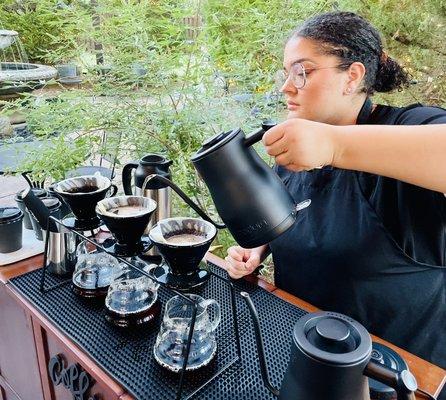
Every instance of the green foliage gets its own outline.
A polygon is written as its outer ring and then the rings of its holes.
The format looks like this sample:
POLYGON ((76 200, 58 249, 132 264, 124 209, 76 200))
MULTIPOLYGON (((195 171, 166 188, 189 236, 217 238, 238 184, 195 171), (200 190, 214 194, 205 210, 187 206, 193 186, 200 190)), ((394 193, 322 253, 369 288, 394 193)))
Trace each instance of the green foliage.
POLYGON ((17 31, 30 61, 43 63, 48 62, 64 62, 77 57, 79 50, 79 41, 82 37, 81 33, 85 31, 85 25, 88 21, 86 14, 80 8, 67 4, 62 1, 48 0, 3 0, 0 6, 0 28, 17 31))
MULTIPOLYGON (((216 213, 206 187, 197 176, 189 160, 205 138, 218 132, 241 126, 247 132, 257 126, 262 118, 272 117, 280 120, 285 111, 274 86, 274 73, 281 68, 283 46, 291 31, 303 20, 316 13, 337 9, 356 11, 371 21, 383 34, 388 52, 404 64, 418 83, 403 92, 376 96, 376 101, 400 105, 417 101, 445 106, 446 74, 444 64, 446 49, 444 34, 446 8, 444 0, 421 0, 415 3, 410 0, 208 0, 204 1, 143 0, 4 0, 0 6, 0 26, 18 31, 32 60, 53 63, 75 60, 84 62, 84 89, 67 90, 60 88, 50 101, 33 93, 3 108, 1 113, 6 114, 17 108, 26 113, 29 126, 42 140, 48 140, 53 144, 47 151, 34 151, 23 169, 31 168, 36 176, 60 180, 67 171, 83 163, 104 150, 100 143, 101 135, 106 131, 108 137, 106 153, 118 154, 118 162, 136 159, 150 152, 162 153, 174 161, 172 168, 174 181, 217 220, 216 213), (204 25, 195 40, 188 40, 186 19, 197 15, 203 16, 204 25), (103 58, 105 64, 97 66, 95 60, 103 58)), ((194 214, 174 195, 174 214, 194 214)), ((233 240, 227 232, 220 232, 217 243, 223 244, 222 256, 233 240)), ((271 161, 259 145, 258 150, 267 162, 271 161)))

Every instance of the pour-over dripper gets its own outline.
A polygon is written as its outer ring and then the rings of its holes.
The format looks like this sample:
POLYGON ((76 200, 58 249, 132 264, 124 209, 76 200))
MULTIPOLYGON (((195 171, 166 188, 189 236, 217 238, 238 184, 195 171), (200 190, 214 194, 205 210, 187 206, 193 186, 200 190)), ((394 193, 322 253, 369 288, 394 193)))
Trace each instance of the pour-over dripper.
POLYGON ((159 221, 151 230, 149 234, 150 239, 158 248, 165 261, 169 266, 173 274, 178 274, 182 275, 194 272, 210 246, 217 233, 215 226, 208 222, 198 218, 179 217, 181 218, 170 218, 159 221))
POLYGON ((156 202, 150 198, 139 196, 119 196, 99 201, 96 207, 96 212, 99 217, 105 224, 116 240, 115 252, 124 255, 137 252, 138 250, 142 250, 141 238, 157 206, 156 202))
POLYGON ((154 270, 154 276, 160 281, 176 289, 188 289, 203 284, 209 277, 209 272, 206 265, 201 262, 216 235, 217 231, 213 224, 204 220, 197 218, 180 217, 178 218, 170 218, 159 221, 149 232, 149 239, 155 244, 163 258, 165 263, 154 270))
POLYGON ((110 179, 98 174, 96 175, 89 175, 69 178, 57 183, 54 187, 54 191, 60 195, 68 205, 78 221, 89 222, 93 225, 99 221, 95 211, 96 204, 107 196, 107 193, 112 186, 113 189, 110 196, 114 196, 118 188, 111 183, 110 179))

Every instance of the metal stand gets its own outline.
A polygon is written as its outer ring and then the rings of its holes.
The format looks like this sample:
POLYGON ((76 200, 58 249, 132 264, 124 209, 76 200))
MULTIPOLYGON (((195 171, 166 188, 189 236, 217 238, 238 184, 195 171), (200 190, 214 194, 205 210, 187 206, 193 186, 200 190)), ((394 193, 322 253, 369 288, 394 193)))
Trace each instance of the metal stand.
MULTIPOLYGON (((48 233, 51 221, 92 244, 97 248, 114 257, 120 262, 125 264, 129 267, 159 284, 170 292, 181 297, 192 305, 193 309, 188 335, 188 341, 184 350, 184 359, 180 375, 178 387, 176 394, 176 400, 180 400, 182 395, 184 384, 185 373, 190 352, 191 343, 195 326, 198 303, 180 292, 167 286, 163 283, 156 280, 153 276, 137 267, 122 257, 117 255, 103 247, 92 238, 88 238, 82 233, 72 227, 68 227, 60 220, 50 215, 48 222, 47 231, 48 233)), ((237 317, 237 310, 235 294, 235 290, 233 284, 229 279, 222 277, 210 270, 211 275, 222 282, 224 284, 228 285, 231 295, 231 309, 237 349, 237 355, 222 367, 197 389, 192 393, 188 395, 185 399, 189 399, 232 365, 241 360, 241 348, 239 327, 237 317)), ((49 242, 49 234, 47 234, 45 242, 44 259, 43 269, 40 284, 40 290, 44 292, 55 289, 71 282, 71 278, 47 288, 45 288, 45 279, 47 271, 48 246, 49 242)))

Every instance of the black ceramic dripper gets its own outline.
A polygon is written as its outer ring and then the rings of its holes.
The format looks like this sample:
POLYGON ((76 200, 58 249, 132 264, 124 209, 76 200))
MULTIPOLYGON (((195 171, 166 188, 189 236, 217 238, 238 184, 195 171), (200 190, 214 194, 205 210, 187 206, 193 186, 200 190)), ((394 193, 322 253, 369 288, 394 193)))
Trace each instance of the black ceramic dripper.
POLYGON ((199 264, 208 250, 217 232, 215 226, 208 222, 201 219, 184 217, 185 218, 170 218, 159 221, 151 230, 149 233, 150 240, 155 244, 174 275, 186 275, 196 273, 199 264))
POLYGON ((57 183, 54 187, 54 191, 59 194, 68 205, 73 213, 76 219, 86 226, 93 226, 99 224, 99 220, 96 214, 95 208, 98 202, 106 197, 110 188, 112 188, 112 192, 108 196, 114 196, 118 188, 111 183, 110 179, 100 175, 88 175, 70 178, 57 183))
POLYGON ((142 246, 141 238, 157 206, 156 202, 149 198, 140 196, 119 196, 99 201, 96 207, 96 212, 99 217, 105 224, 116 240, 116 244, 113 251, 117 254, 128 256, 133 255, 143 250, 142 246))
POLYGON ((173 289, 186 291, 205 284, 209 279, 211 274, 206 263, 202 261, 211 244, 217 233, 216 227, 210 222, 201 219, 184 217, 182 218, 170 218, 159 221, 149 232, 149 236, 152 243, 155 244, 163 258, 163 262, 153 270, 153 276, 159 282, 164 284, 173 289))

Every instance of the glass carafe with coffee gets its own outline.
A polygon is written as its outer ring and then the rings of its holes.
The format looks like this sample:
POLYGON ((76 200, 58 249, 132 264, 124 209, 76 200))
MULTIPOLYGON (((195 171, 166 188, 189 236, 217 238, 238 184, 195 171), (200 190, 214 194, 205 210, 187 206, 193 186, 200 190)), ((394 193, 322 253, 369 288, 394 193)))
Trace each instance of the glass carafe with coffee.
POLYGON ((54 192, 61 196, 66 203, 70 208, 73 214, 65 217, 63 221, 64 225, 74 229, 87 231, 96 228, 100 226, 100 221, 95 211, 96 204, 108 195, 110 197, 115 195, 117 191, 117 187, 111 183, 110 179, 99 174, 69 178, 55 184, 53 188, 54 192))
POLYGON ((153 274, 159 282, 166 284, 168 287, 180 290, 188 290, 203 285, 210 278, 210 273, 206 263, 202 260, 216 235, 217 229, 212 223, 198 218, 179 217, 161 220, 150 230, 149 235, 150 240, 155 244, 163 258, 162 263, 153 269, 153 274))
MULTIPOLYGON (((159 285, 152 279, 144 275, 136 269, 130 267, 122 263, 120 268, 114 270, 114 274, 113 281, 109 288, 105 302, 106 308, 106 312, 105 317, 108 322, 118 327, 127 328, 153 323, 158 316, 161 308, 158 298, 158 291, 159 285)), ((145 272, 150 273, 151 266, 142 261, 135 258, 130 260, 131 264, 145 272)))
POLYGON ((130 257, 142 254, 148 250, 151 245, 148 239, 142 237, 146 228, 150 221, 152 215, 156 209, 157 205, 155 201, 149 198, 140 196, 118 196, 98 201, 96 208, 96 213, 113 235, 113 237, 104 241, 103 246, 110 252, 116 255, 124 257, 130 257))
POLYGON ((192 336, 190 350, 186 366, 186 371, 193 371, 209 364, 215 356, 217 351, 217 343, 215 337, 215 331, 219 324, 221 319, 220 305, 214 300, 210 298, 206 300, 197 295, 187 295, 191 301, 179 296, 172 297, 166 304, 162 323, 154 348, 154 356, 157 362, 162 366, 173 372, 180 372, 183 366, 185 351, 188 341, 194 303, 197 304, 197 308, 195 324, 192 336), (211 305, 214 309, 211 314, 210 309, 211 305))
POLYGON ((95 299, 105 298, 109 287, 113 280, 114 272, 120 269, 120 264, 116 258, 102 251, 88 241, 84 240, 79 245, 77 251, 77 261, 72 279, 72 287, 74 292, 81 297, 95 299))

